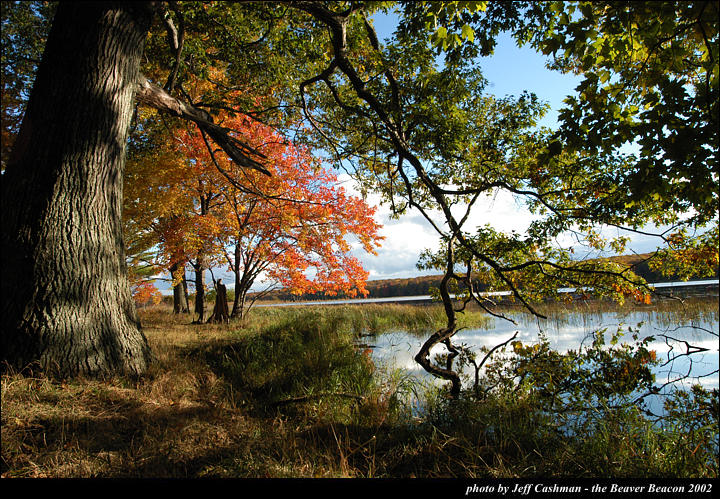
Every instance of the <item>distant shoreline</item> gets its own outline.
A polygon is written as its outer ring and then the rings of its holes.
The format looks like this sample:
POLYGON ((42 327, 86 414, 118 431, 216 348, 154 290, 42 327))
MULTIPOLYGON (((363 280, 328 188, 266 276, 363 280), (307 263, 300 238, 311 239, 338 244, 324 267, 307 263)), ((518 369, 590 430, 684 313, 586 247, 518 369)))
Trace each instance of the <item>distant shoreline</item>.
MULTIPOLYGON (((442 274, 435 274, 412 277, 370 280, 364 285, 369 293, 368 298, 382 298, 430 295, 430 288, 437 288, 443 277, 442 274)), ((677 276, 665 276, 649 267, 649 263, 654 257, 652 253, 621 255, 597 259, 603 261, 611 261, 622 265, 649 283, 659 283, 663 284, 667 281, 679 280, 677 276)), ((276 289, 267 293, 259 300, 268 303, 272 300, 285 302, 297 300, 308 301, 314 301, 318 299, 311 295, 302 295, 296 298, 292 297, 287 289, 276 289)), ((687 282, 700 282, 708 279, 707 277, 693 276, 687 282)), ((720 277, 716 268, 716 274, 709 279, 716 279, 720 277)), ((248 298, 252 298, 257 293, 249 293, 248 298)), ((335 300, 331 297, 322 297, 327 300, 335 300)))
MULTIPOLYGON (((429 295, 416 295, 414 296, 399 296, 368 298, 345 298, 330 300, 326 299, 310 300, 305 299, 296 301, 278 300, 259 300, 255 303, 254 307, 287 306, 350 305, 359 304, 407 303, 405 304, 433 302, 433 298, 429 295)), ((720 285, 720 280, 716 279, 708 280, 686 281, 653 283, 649 283, 650 286, 665 291, 669 290, 673 292, 680 291, 686 291, 690 288, 697 288, 701 286, 718 289, 720 285)), ((509 296, 513 293, 510 291, 497 291, 499 292, 480 293, 481 296, 509 296)), ((572 293, 576 288, 560 288, 559 293, 572 293)), ((712 294, 704 294, 692 296, 712 296, 712 294)))

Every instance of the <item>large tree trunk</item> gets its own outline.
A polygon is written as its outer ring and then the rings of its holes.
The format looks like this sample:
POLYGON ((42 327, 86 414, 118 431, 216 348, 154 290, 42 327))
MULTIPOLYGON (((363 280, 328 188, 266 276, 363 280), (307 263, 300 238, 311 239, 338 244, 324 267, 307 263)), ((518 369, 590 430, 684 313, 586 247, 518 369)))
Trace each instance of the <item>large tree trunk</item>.
POLYGON ((126 142, 133 106, 139 63, 152 14, 148 3, 109 4, 91 2, 80 4, 60 2, 12 157, 2 179, 2 278, 0 308, 2 359, 17 370, 33 364, 60 376, 118 373, 140 374, 146 369, 152 355, 139 324, 127 281, 121 219, 122 207, 122 184, 126 142))

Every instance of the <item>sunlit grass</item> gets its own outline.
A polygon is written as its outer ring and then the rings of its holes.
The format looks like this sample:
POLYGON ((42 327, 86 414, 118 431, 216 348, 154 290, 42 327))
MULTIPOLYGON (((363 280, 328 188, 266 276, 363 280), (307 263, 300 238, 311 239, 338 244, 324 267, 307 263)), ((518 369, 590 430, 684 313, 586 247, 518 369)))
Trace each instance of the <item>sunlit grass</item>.
MULTIPOLYGON (((269 323, 276 320, 290 320, 294 317, 301 317, 309 313, 314 314, 326 322, 333 322, 338 328, 356 335, 375 335, 390 331, 403 331, 417 335, 425 335, 445 326, 447 321, 442 305, 435 303, 419 305, 383 304, 349 305, 341 306, 273 307, 256 308, 251 311, 250 324, 269 323)), ((470 310, 463 314, 458 314, 458 327, 483 327, 492 323, 491 319, 481 310, 470 310)))

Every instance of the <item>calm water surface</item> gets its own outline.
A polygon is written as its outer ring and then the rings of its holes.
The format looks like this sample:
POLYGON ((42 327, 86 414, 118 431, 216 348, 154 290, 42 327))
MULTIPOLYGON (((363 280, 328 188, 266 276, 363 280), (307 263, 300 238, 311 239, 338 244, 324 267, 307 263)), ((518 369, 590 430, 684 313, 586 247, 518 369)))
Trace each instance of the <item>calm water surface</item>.
MULTIPOLYGON (((582 345, 588 346, 592 344, 594 332, 605 328, 608 345, 611 335, 620 328, 626 332, 621 341, 635 342, 627 327, 637 330, 638 323, 642 323, 639 329, 640 339, 651 335, 656 339, 647 347, 655 352, 664 365, 656 367, 655 372, 658 385, 680 379, 690 374, 689 378, 679 381, 678 386, 688 387, 697 383, 709 389, 718 387, 719 348, 718 337, 720 333, 717 310, 704 313, 693 319, 681 319, 676 315, 653 311, 623 313, 614 312, 598 313, 563 313, 545 320, 537 319, 525 313, 511 315, 518 325, 494 317, 486 327, 459 331, 453 338, 453 344, 466 346, 474 350, 483 346, 492 347, 511 338, 516 331, 520 331, 516 339, 526 344, 537 343, 541 332, 547 337, 552 347, 562 352, 572 349, 576 350, 582 345), (687 356, 687 344, 707 350, 687 356)), ((423 381, 433 380, 413 358, 430 333, 419 335, 400 330, 362 339, 372 347, 372 357, 376 364, 390 369, 399 368, 423 381)), ((445 345, 436 345, 430 353, 434 354, 446 353, 445 345)), ((470 375, 473 371, 471 366, 466 374, 470 375)))

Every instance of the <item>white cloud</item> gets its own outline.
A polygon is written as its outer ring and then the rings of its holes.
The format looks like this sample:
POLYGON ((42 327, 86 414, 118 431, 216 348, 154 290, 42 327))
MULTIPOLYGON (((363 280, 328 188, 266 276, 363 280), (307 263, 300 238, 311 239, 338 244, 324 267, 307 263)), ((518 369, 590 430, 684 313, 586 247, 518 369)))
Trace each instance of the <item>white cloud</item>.
MULTIPOLYGON (((379 196, 370 193, 366 199, 367 203, 378 208, 375 215, 376 221, 384 227, 380 232, 385 238, 377 256, 368 254, 358 248, 353 255, 362 261, 364 266, 370 273, 370 279, 405 278, 426 274, 437 274, 439 271, 419 271, 416 266, 421 253, 426 249, 436 250, 439 246, 440 235, 418 210, 412 209, 396 220, 390 218, 390 207, 379 204, 379 196)), ((488 224, 499 230, 508 232, 512 230, 522 233, 527 229, 533 218, 529 212, 521 207, 512 195, 506 192, 500 192, 495 195, 479 199, 472 208, 471 213, 464 227, 469 232, 473 232, 475 228, 488 224)), ((344 174, 339 176, 340 181, 349 193, 360 197, 359 191, 350 177, 344 174)), ((446 229, 441 212, 435 211, 428 214, 441 230, 446 229)), ((460 219, 464 213, 464 206, 455 206, 452 212, 460 219)))

